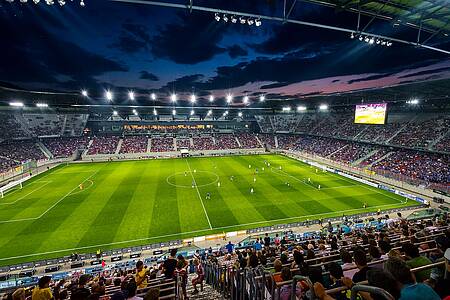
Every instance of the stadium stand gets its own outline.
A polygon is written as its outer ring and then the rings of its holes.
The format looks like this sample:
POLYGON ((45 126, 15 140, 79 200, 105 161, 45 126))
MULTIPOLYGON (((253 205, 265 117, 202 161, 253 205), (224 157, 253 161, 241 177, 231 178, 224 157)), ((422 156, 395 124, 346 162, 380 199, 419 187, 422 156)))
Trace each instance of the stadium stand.
POLYGON ((236 137, 232 134, 217 134, 214 136, 215 140, 215 144, 218 150, 219 149, 236 149, 240 148, 236 139, 236 137))
POLYGON ((77 149, 85 149, 88 144, 88 139, 84 137, 78 137, 80 138, 72 137, 73 138, 65 137, 60 138, 50 138, 42 139, 42 141, 45 146, 52 154, 55 158, 64 157, 68 157, 72 156, 77 149))
POLYGON ((145 153, 147 150, 148 138, 145 136, 124 136, 123 139, 121 147, 119 153, 123 154, 124 153, 145 153))
POLYGON ((151 151, 154 152, 162 152, 175 151, 174 144, 174 139, 172 138, 152 138, 151 141, 151 151))
POLYGON ((89 146, 87 154, 89 155, 104 154, 114 154, 117 148, 117 146, 119 142, 119 137, 113 136, 106 137, 104 136, 100 136, 98 137, 94 137, 93 140, 92 144, 89 146))

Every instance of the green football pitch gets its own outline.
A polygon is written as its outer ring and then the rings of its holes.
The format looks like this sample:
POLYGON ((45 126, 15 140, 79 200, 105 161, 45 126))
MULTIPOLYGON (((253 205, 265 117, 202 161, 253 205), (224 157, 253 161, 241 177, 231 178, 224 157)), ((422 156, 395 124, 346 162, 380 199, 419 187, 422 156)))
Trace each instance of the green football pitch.
POLYGON ((28 181, 23 188, 10 191, 0 201, 0 264, 2 265, 61 256, 74 252, 85 252, 138 245, 257 227, 350 214, 409 206, 419 204, 394 194, 368 186, 332 173, 325 173, 301 162, 279 155, 251 155, 241 156, 214 157, 69 164, 57 167, 28 181), (369 206, 363 209, 364 202, 369 206))

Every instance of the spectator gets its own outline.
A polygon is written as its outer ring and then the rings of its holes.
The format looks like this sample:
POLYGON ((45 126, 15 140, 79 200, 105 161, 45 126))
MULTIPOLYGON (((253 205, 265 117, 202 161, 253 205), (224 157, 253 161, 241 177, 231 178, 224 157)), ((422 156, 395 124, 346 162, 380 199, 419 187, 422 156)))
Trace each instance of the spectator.
POLYGON ((275 274, 273 274, 273 278, 275 282, 282 282, 283 280, 281 276, 281 273, 283 266, 280 260, 278 259, 277 258, 274 262, 274 270, 275 274))
MULTIPOLYGON (((280 300, 290 300, 292 295, 292 285, 293 284, 289 283, 281 286, 280 291, 280 300)), ((292 275, 290 269, 287 267, 283 267, 283 268, 281 272, 281 277, 283 281, 288 281, 292 280, 292 275)), ((301 285, 297 283, 296 292, 295 290, 296 297, 300 298, 302 294, 301 285)))
MULTIPOLYGON (((411 243, 407 243, 402 246, 402 250, 405 254, 407 261, 406 259, 406 264, 407 264, 409 268, 415 268, 427 265, 432 263, 429 259, 424 256, 420 256, 418 247, 411 243)), ((422 282, 430 277, 430 276, 432 269, 427 269, 429 270, 423 270, 415 273, 416 279, 418 282, 422 282)))
POLYGON ((174 273, 177 263, 176 255, 177 253, 177 249, 171 249, 169 258, 166 259, 163 263, 162 267, 164 275, 167 279, 172 278, 174 277, 174 273))
POLYGON ((25 300, 26 298, 26 293, 24 288, 18 288, 12 295, 12 300, 25 300))
POLYGON ((367 280, 366 272, 370 269, 367 265, 367 259, 365 251, 361 249, 356 249, 354 252, 354 260, 358 270, 353 276, 352 278, 353 282, 357 283, 360 282, 367 280))
POLYGON ((227 253, 232 254, 234 247, 234 243, 233 245, 231 241, 229 241, 225 248, 226 248, 227 252, 227 253))
POLYGON ((384 265, 384 269, 392 275, 395 279, 400 289, 400 296, 399 300, 439 300, 440 298, 432 288, 425 284, 421 283, 417 283, 413 274, 410 269, 407 265, 402 259, 393 257, 387 260, 384 265))
POLYGON ((186 266, 182 260, 179 260, 177 263, 175 271, 175 275, 177 279, 178 280, 179 280, 181 285, 183 294, 185 299, 187 299, 187 275, 186 266))
POLYGON ((137 286, 135 281, 134 280, 130 280, 127 285, 127 289, 126 287, 127 293, 127 299, 132 300, 142 300, 142 298, 136 296, 137 286))
POLYGON ((135 281, 138 288, 145 288, 147 285, 147 279, 148 271, 146 267, 144 265, 142 261, 138 261, 136 264, 136 268, 135 281))
POLYGON ((38 284, 33 290, 32 295, 32 300, 48 300, 53 299, 53 295, 49 287, 49 285, 51 281, 51 277, 49 276, 44 276, 39 279, 38 284))
POLYGON ((195 267, 196 277, 192 279, 192 284, 194 288, 193 294, 197 294, 199 292, 197 289, 197 284, 200 284, 200 288, 202 292, 203 290, 204 271, 202 265, 200 264, 198 259, 194 259, 194 263, 195 267))
POLYGON ((146 294, 145 295, 143 299, 146 300, 158 300, 160 295, 160 291, 159 288, 150 288, 146 294))
POLYGON ((82 274, 78 280, 78 284, 75 289, 72 290, 71 296, 71 300, 83 300, 87 298, 90 294, 90 291, 86 286, 89 280, 89 275, 85 274, 82 274))
POLYGON ((270 245, 270 236, 269 238, 268 233, 266 233, 264 239, 264 245, 265 247, 269 247, 270 245))

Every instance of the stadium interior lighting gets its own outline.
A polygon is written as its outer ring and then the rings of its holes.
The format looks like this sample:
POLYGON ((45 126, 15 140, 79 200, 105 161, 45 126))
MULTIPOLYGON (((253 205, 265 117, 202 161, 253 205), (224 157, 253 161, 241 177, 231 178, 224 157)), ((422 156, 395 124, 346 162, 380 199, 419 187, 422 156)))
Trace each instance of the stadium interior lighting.
POLYGON ((257 28, 258 27, 262 25, 262 23, 260 19, 259 18, 255 20, 255 24, 257 28))
POLYGON ((238 116, 241 117, 243 116, 243 113, 242 112, 238 112, 238 116))
POLYGON ((252 19, 248 19, 247 22, 249 26, 253 25, 255 21, 252 19))
POLYGON ((219 14, 219 13, 215 13, 215 17, 214 17, 217 22, 218 22, 222 19, 221 18, 219 14))
POLYGON ((246 25, 246 19, 243 17, 239 17, 240 24, 244 25, 245 23, 246 25))
POLYGON ((43 108, 47 108, 48 106, 48 104, 46 103, 36 103, 36 107, 43 108))
POLYGON ((111 91, 107 90, 105 94, 106 99, 110 101, 113 99, 113 93, 111 91))
POLYGON ((190 114, 192 117, 195 113, 195 111, 193 110, 192 111, 191 109, 190 114))
POLYGON ((289 106, 285 106, 287 107, 282 107, 282 111, 285 112, 290 112, 291 111, 291 107, 289 106))
POLYGON ((237 23, 237 19, 238 20, 236 16, 232 15, 234 16, 231 16, 231 21, 233 24, 237 23))
POLYGON ((155 93, 151 93, 151 95, 150 96, 152 100, 156 100, 156 97, 155 93))
POLYGON ((196 97, 193 93, 193 95, 191 95, 190 100, 191 103, 195 103, 196 101, 196 97))
POLYGON ((114 117, 115 116, 119 115, 118 114, 118 113, 115 109, 113 112, 114 117))
POLYGON ((34 3, 37 4, 41 1, 39 0, 33 0, 34 3))
POLYGON ((232 102, 233 98, 231 94, 227 94, 226 98, 226 102, 229 104, 232 102))
POLYGON ((63 6, 67 3, 63 0, 58 0, 58 2, 60 6, 63 6))
POLYGON ((153 109, 153 115, 157 116, 158 114, 156 109, 153 109))
POLYGON ((328 109, 328 105, 324 104, 321 104, 319 107, 320 110, 327 110, 328 109))
POLYGON ((390 41, 374 37, 375 36, 366 35, 356 34, 352 32, 350 36, 351 39, 355 39, 353 38, 358 37, 359 41, 367 43, 371 45, 377 44, 375 45, 385 46, 389 47, 392 46, 392 42, 390 41))
POLYGON ((209 101, 212 102, 214 101, 214 96, 212 95, 209 96, 209 101))
POLYGON ((135 100, 135 96, 133 91, 129 91, 128 95, 130 100, 134 101, 135 100))
POLYGON ((212 115, 212 110, 208 110, 207 115, 208 116, 212 115))
POLYGON ((228 22, 228 18, 229 19, 227 15, 225 13, 222 17, 222 18, 224 22, 228 22))
POLYGON ((138 114, 137 110, 135 109, 132 110, 133 114, 137 116, 138 114))
POLYGON ((263 95, 262 94, 259 98, 260 102, 266 101, 265 100, 265 96, 263 95))
POLYGON ((170 96, 172 102, 176 102, 177 100, 177 95, 176 94, 172 94, 171 97, 170 96))
POLYGON ((297 109, 297 111, 306 111, 306 107, 304 106, 298 106, 297 109))
POLYGON ((406 102, 408 104, 415 105, 419 104, 419 100, 417 99, 413 99, 406 102))
POLYGON ((244 104, 248 104, 249 102, 249 97, 248 96, 244 96, 243 101, 244 104))
POLYGON ((81 92, 82 96, 87 97, 88 95, 88 94, 87 90, 82 90, 81 92))
POLYGON ((172 115, 176 116, 174 115, 176 115, 176 110, 174 108, 172 111, 172 115))
POLYGON ((85 2, 82 0, 80 2, 80 6, 83 7, 85 7, 85 2))
POLYGON ((228 21, 233 24, 238 24, 238 23, 242 25, 248 24, 250 26, 254 25, 257 27, 261 26, 262 24, 261 18, 248 18, 243 16, 235 15, 229 15, 225 14, 215 13, 214 15, 214 19, 218 22, 222 21, 226 23, 228 23, 228 21))
POLYGON ((10 102, 9 105, 15 107, 22 107, 25 105, 21 102, 10 102))

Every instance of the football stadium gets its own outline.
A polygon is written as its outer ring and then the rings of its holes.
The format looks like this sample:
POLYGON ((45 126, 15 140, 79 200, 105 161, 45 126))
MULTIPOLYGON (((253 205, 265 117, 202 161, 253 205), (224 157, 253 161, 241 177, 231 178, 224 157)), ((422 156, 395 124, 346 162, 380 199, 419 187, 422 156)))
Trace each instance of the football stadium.
POLYGON ((228 299, 239 300, 450 299, 450 21, 449 1, 414 0, 252 0, 246 1, 150 0, 0 0, 0 30, 2 43, 0 59, 0 296, 6 300, 228 299))

